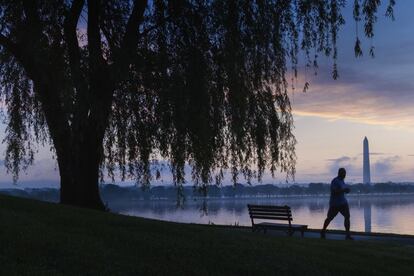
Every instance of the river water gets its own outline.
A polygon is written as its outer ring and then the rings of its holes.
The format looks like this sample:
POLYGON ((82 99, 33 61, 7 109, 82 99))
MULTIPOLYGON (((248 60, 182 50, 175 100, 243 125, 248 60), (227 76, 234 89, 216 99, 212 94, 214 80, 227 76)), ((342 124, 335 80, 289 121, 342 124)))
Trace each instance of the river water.
MULTIPOLYGON (((251 222, 248 213, 247 204, 287 205, 292 208, 293 218, 293 223, 306 224, 311 228, 321 228, 327 212, 329 201, 329 197, 294 197, 292 198, 269 198, 229 199, 187 200, 182 207, 177 207, 176 202, 164 200, 121 202, 114 201, 108 202, 111 210, 118 213, 129 215, 175 222, 250 226, 251 222)), ((351 230, 356 231, 410 234, 414 234, 414 195, 371 195, 369 196, 350 196, 348 200, 351 214, 351 230)), ((329 229, 343 229, 343 217, 339 214, 331 223, 329 229)))

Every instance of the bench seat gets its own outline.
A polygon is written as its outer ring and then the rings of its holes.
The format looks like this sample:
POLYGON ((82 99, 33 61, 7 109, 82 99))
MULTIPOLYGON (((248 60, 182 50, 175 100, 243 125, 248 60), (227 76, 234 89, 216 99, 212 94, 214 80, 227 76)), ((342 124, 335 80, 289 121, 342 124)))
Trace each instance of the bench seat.
MULTIPOLYGON (((276 223, 262 222, 260 223, 256 223, 255 226, 258 227, 276 228, 285 228, 290 226, 288 224, 280 223, 276 223)), ((292 228, 299 229, 303 229, 301 228, 307 229, 307 225, 295 224, 291 224, 290 227, 292 228)))
POLYGON ((292 223, 289 227, 289 224, 278 223, 260 222, 262 223, 255 223, 253 226, 253 231, 263 230, 266 234, 267 229, 287 230, 288 235, 292 235, 296 230, 301 232, 301 236, 303 237, 304 236, 304 232, 308 227, 307 225, 293 224, 292 223))

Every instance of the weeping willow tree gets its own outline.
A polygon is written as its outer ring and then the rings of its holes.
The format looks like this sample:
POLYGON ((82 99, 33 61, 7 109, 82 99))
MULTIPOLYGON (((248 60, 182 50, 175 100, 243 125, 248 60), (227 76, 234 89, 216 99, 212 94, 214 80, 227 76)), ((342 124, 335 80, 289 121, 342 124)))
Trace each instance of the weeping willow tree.
MULTIPOLYGON (((20 171, 33 162, 37 144, 50 145, 57 159, 61 182, 61 203, 99 209, 104 209, 99 193, 98 185, 104 172, 112 177, 119 172, 122 178, 133 178, 143 185, 148 185, 153 178, 158 176, 157 160, 168 161, 175 185, 181 185, 185 180, 185 167, 190 165, 192 181, 199 187, 221 182, 226 171, 230 172, 235 182, 238 177, 261 179, 265 170, 283 172, 289 177, 295 174, 295 139, 292 133, 292 118, 289 100, 287 75, 290 70, 297 75, 298 56, 303 54, 307 64, 317 67, 317 57, 322 54, 333 58, 333 77, 336 78, 337 39, 339 28, 344 22, 341 12, 346 4, 344 0, 259 0, 252 1, 232 0, 174 0, 134 0, 72 0, 20 0, 10 1, 0 0, 0 70, 2 107, 6 114, 6 165, 16 180, 20 171)), ((354 21, 363 25, 365 36, 372 37, 380 0, 354 0, 354 21)), ((356 56, 361 54, 360 41, 357 36, 355 48, 356 56)), ((392 16, 393 1, 388 2, 387 15, 392 16)))

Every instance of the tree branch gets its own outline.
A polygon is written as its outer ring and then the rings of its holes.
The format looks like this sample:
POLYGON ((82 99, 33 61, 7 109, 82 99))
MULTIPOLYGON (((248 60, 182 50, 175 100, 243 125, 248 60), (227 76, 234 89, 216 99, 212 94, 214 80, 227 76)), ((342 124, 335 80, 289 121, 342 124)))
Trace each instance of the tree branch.
POLYGON ((62 150, 63 144, 67 144, 70 140, 70 129, 65 112, 62 107, 62 103, 59 95, 62 91, 57 83, 53 81, 53 76, 60 73, 53 70, 50 66, 50 59, 47 55, 47 50, 49 46, 47 37, 43 34, 41 20, 38 11, 39 6, 37 0, 23 0, 23 8, 26 18, 26 26, 27 32, 25 35, 24 40, 20 43, 25 51, 22 62, 23 66, 34 84, 34 89, 39 96, 40 101, 43 105, 43 109, 50 133, 55 145, 57 151, 62 150))
POLYGON ((127 24, 125 33, 124 38, 121 45, 121 51, 131 52, 138 41, 138 28, 143 19, 144 13, 147 6, 147 0, 135 0, 133 9, 127 24))
POLYGON ((16 43, 10 40, 9 38, 2 34, 0 34, 0 45, 7 51, 22 65, 25 70, 27 75, 31 78, 35 78, 36 72, 33 59, 16 43))
POLYGON ((40 21, 40 18, 37 10, 38 2, 37 0, 23 0, 23 8, 26 18, 28 28, 34 30, 34 32, 29 32, 25 35, 30 38, 32 39, 31 44, 38 44, 43 36, 42 33, 40 21))
POLYGON ((90 63, 90 70, 94 71, 98 67, 100 66, 103 61, 102 51, 101 44, 101 38, 99 24, 99 0, 88 0, 88 18, 87 27, 88 47, 90 63))
POLYGON ((0 45, 6 49, 8 51, 15 57, 19 59, 19 57, 22 57, 22 53, 19 50, 17 45, 8 38, 2 34, 0 34, 0 45))
POLYGON ((101 30, 105 38, 108 43, 109 49, 112 55, 119 47, 116 45, 115 41, 117 40, 113 39, 113 36, 107 28, 106 29, 103 25, 101 30))
POLYGON ((47 41, 42 31, 41 21, 38 12, 38 0, 23 0, 23 10, 26 17, 24 29, 25 27, 26 31, 23 34, 18 43, 22 50, 21 50, 24 55, 25 60, 26 61, 22 60, 22 64, 24 65, 26 72, 32 74, 33 80, 39 80, 39 78, 45 79, 49 77, 47 77, 39 71, 39 68, 44 68, 48 67, 47 57, 44 51, 43 51, 47 45, 41 43, 47 41))
POLYGON ((139 26, 143 20, 144 13, 147 6, 148 0, 135 0, 134 3, 133 9, 127 23, 126 29, 117 58, 114 64, 114 74, 117 81, 123 74, 124 76, 123 72, 127 69, 132 56, 134 55, 135 46, 137 45, 139 36, 139 32, 138 30, 139 26))
POLYGON ((69 58, 69 62, 74 85, 78 91, 82 91, 86 88, 85 81, 82 75, 80 67, 81 65, 80 61, 81 57, 77 35, 76 31, 78 22, 85 2, 84 0, 74 0, 70 9, 64 21, 64 34, 67 46, 69 58))
POLYGON ((39 19, 37 12, 36 5, 37 7, 37 1, 35 0, 24 0, 23 2, 23 6, 24 12, 29 22, 37 27, 38 27, 39 19))

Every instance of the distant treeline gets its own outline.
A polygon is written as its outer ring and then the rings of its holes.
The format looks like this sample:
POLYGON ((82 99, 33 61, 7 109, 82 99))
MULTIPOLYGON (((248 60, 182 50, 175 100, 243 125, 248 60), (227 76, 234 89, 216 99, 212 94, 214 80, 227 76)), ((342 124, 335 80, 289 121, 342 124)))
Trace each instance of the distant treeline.
MULTIPOLYGON (((209 186, 205 192, 190 186, 185 186, 182 191, 182 194, 186 199, 207 197, 210 198, 237 198, 258 197, 262 198, 271 197, 298 196, 329 195, 330 191, 330 185, 325 183, 311 183, 307 185, 276 186, 271 184, 257 185, 252 186, 248 185, 237 184, 233 186, 209 186)), ((173 186, 154 186, 150 188, 144 189, 134 186, 123 187, 111 184, 101 185, 101 194, 104 201, 117 200, 152 200, 177 199, 178 189, 173 186)), ((385 193, 414 193, 414 183, 389 183, 379 183, 368 186, 363 184, 356 184, 350 185, 352 194, 385 193)), ((28 188, 26 189, 6 189, 0 190, 0 193, 23 197, 55 202, 59 201, 59 189, 45 188, 38 189, 28 188)))
MULTIPOLYGON (((236 198, 259 197, 272 197, 295 196, 328 195, 330 194, 330 184, 322 183, 311 183, 307 185, 302 185, 278 186, 270 184, 258 185, 247 185, 237 184, 233 186, 209 186, 206 192, 192 187, 185 187, 183 193, 186 198, 197 198, 206 196, 209 198, 236 198)), ((350 185, 352 194, 385 193, 414 193, 414 184, 409 183, 378 183, 369 186, 362 184, 356 184, 350 185)), ((140 191, 141 195, 140 199, 173 199, 177 197, 177 188, 170 186, 156 186, 146 191, 140 191)), ((104 190, 110 189, 121 192, 122 188, 114 185, 106 187, 104 190)))

